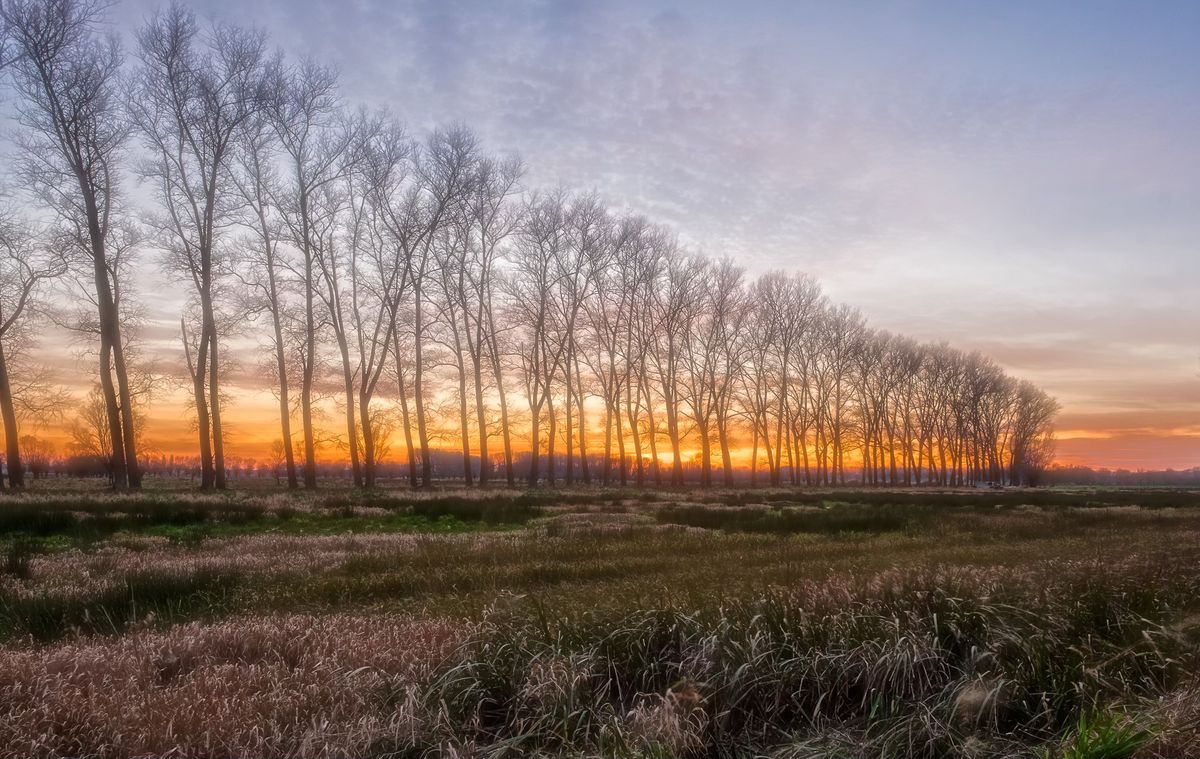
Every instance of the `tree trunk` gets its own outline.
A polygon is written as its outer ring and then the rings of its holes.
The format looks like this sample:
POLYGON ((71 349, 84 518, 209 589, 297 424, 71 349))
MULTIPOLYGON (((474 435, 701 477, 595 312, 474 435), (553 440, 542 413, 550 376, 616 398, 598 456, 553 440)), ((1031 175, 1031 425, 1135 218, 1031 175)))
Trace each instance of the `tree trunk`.
POLYGON ((360 389, 358 407, 361 433, 363 442, 363 454, 362 458, 363 470, 363 484, 368 488, 374 487, 376 483, 376 471, 374 430, 371 421, 369 408, 371 398, 364 379, 364 386, 360 389))
POLYGON ((423 390, 423 288, 419 279, 414 284, 414 370, 413 377, 415 410, 417 419, 418 435, 421 453, 421 485, 426 488, 432 487, 432 469, 423 390))
POLYGON ((482 345, 477 337, 474 353, 472 355, 476 418, 478 427, 480 468, 478 480, 480 487, 485 487, 489 482, 492 464, 488 448, 488 432, 485 405, 484 406, 482 371, 482 345))
MULTIPOLYGON (((638 488, 642 487, 644 483, 644 465, 640 431, 638 423, 638 406, 640 406, 640 386, 636 404, 632 397, 633 393, 632 378, 627 378, 626 387, 626 402, 629 425, 634 447, 635 465, 635 483, 638 488)), ((622 465, 623 470, 622 479, 622 485, 626 483, 624 472, 626 468, 623 460, 622 465)))
POLYGON ((223 433, 221 417, 218 375, 219 367, 218 338, 215 325, 215 319, 210 324, 210 344, 211 358, 209 364, 209 398, 212 438, 214 481, 214 487, 219 490, 223 490, 227 488, 223 441, 223 433))
POLYGON ((583 392, 582 376, 577 353, 575 357, 576 397, 578 407, 577 420, 578 418, 579 452, 581 476, 584 484, 590 484, 591 480, 590 468, 587 456, 587 444, 586 439, 587 429, 585 413, 585 398, 583 392))
POLYGON ((718 420, 718 429, 719 443, 721 450, 723 472, 724 474, 724 484, 728 487, 732 487, 734 483, 732 461, 728 433, 728 420, 722 421, 718 420))
POLYGON ((572 361, 570 353, 571 348, 569 346, 564 363, 564 380, 566 395, 564 405, 565 418, 566 468, 565 482, 568 487, 574 484, 574 447, 573 404, 574 386, 572 380, 572 361))
POLYGON ((500 420, 505 464, 506 482, 509 487, 515 487, 516 481, 507 405, 498 340, 492 313, 491 296, 489 291, 487 308, 488 320, 488 336, 489 354, 492 365, 492 369, 495 380, 501 416, 500 420))
POLYGON ((14 491, 24 488, 24 473, 20 454, 19 437, 15 407, 3 344, 0 342, 0 416, 3 420, 5 431, 5 446, 9 485, 14 491))
POLYGON ((401 405, 402 425, 406 448, 407 462, 409 471, 410 487, 417 488, 419 484, 418 480, 416 454, 413 441, 410 411, 408 404, 408 394, 404 376, 403 363, 401 358, 399 329, 393 331, 393 352, 395 357, 399 399, 401 405))
POLYGON ((473 478, 470 445, 467 390, 466 384, 467 378, 465 365, 462 359, 461 346, 456 349, 459 392, 459 411, 461 435, 461 444, 463 460, 464 481, 467 487, 472 485, 473 478))
MULTIPOLYGON (((312 251, 306 251, 305 305, 306 351, 302 375, 301 408, 305 452, 304 483, 306 489, 315 490, 317 486, 315 451, 315 433, 313 421, 313 390, 316 355, 316 329, 312 251)), ((302 214, 306 213, 306 206, 302 195, 302 214)))
POLYGON ((528 485, 532 487, 537 485, 539 474, 540 442, 540 405, 531 404, 530 461, 528 476, 528 485))
POLYGON ((548 420, 547 439, 547 455, 546 476, 547 482, 552 488, 555 484, 556 468, 555 456, 556 452, 557 428, 557 416, 554 408, 552 395, 550 391, 550 385, 548 380, 547 387, 546 404, 548 420))
POLYGON ((100 381, 102 394, 104 398, 109 429, 111 452, 109 463, 113 487, 119 490, 129 488, 128 472, 126 467, 124 441, 120 415, 120 410, 112 377, 111 358, 112 351, 107 332, 102 330, 100 353, 100 381))
POLYGON ((136 490, 141 488, 141 474, 136 455, 136 434, 131 389, 119 331, 113 347, 113 365, 116 371, 119 396, 121 407, 121 427, 124 445, 124 457, 129 487, 136 490))
MULTIPOLYGON (((347 336, 344 329, 340 327, 335 330, 342 361, 342 370, 346 409, 346 425, 352 472, 352 479, 354 487, 362 487, 363 483, 362 466, 359 451, 353 374, 351 369, 347 336)), ((340 322, 340 314, 336 319, 340 322)), ((363 383, 367 382, 364 376, 363 383)))
POLYGON ((619 388, 616 393, 616 401, 614 407, 614 413, 620 472, 619 471, 620 481, 623 486, 627 485, 628 479, 628 468, 626 460, 626 451, 624 433, 619 403, 619 388))
POLYGON ((207 329, 202 326, 200 342, 197 348, 196 361, 192 361, 185 320, 181 318, 181 329, 186 358, 193 385, 194 400, 197 417, 197 426, 202 490, 212 489, 214 483, 211 444, 211 432, 205 381, 207 374, 208 359, 210 354, 207 329))
POLYGON ((276 367, 278 375, 281 433, 284 452, 289 490, 295 490, 299 488, 291 429, 289 387, 286 362, 286 353, 283 340, 282 325, 274 267, 273 256, 268 258, 268 273, 272 323, 274 333, 276 352, 276 367))
POLYGON ((644 393, 646 400, 646 409, 651 460, 650 465, 656 487, 661 487, 662 483, 657 447, 657 434, 650 394, 644 375, 639 384, 640 390, 644 393))

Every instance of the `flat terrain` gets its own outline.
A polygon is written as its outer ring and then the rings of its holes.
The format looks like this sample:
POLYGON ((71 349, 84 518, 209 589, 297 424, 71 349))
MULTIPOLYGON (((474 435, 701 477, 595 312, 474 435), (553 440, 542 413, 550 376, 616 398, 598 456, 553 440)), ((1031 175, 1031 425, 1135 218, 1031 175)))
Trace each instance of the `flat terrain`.
POLYGON ((894 491, 864 490, 430 492, 329 490, 297 496, 263 489, 204 496, 168 487, 126 497, 62 484, 0 499, 0 756, 289 756, 948 757, 1034 756, 1074 758, 1200 755, 1200 493, 1180 490, 894 491))

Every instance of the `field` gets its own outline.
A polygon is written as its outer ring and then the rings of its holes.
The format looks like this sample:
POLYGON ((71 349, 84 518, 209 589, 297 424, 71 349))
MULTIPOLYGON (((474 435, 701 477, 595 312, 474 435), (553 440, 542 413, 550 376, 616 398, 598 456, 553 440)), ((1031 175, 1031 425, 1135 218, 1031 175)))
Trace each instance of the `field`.
POLYGON ((0 500, 0 756, 347 757, 387 756, 842 757, 1057 757, 1075 759, 1200 755, 1200 493, 1177 490, 833 491, 354 492, 333 489, 308 496, 249 490, 210 496, 169 489, 124 496, 58 486, 0 500))

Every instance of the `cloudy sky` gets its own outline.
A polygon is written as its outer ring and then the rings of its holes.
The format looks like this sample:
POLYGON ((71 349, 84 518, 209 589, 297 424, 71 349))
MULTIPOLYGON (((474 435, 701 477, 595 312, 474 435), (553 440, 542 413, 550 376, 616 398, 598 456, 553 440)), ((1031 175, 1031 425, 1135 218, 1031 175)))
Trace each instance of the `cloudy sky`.
MULTIPOLYGON (((991 354, 1014 374, 1037 381, 1062 401, 1060 460, 1137 467, 1200 466, 1200 3, 718 2, 319 2, 315 0, 195 0, 200 16, 262 26, 288 55, 306 54, 339 67, 348 101, 390 108, 416 132, 449 120, 473 125, 491 149, 520 152, 530 167, 529 184, 595 188, 611 201, 673 225, 694 248, 743 261, 754 272, 783 267, 813 273, 835 299, 860 306, 876 326, 991 354)), ((147 301, 164 343, 178 316, 171 284, 151 286, 147 301)), ((157 3, 124 0, 111 11, 116 29, 132 30, 157 3)))

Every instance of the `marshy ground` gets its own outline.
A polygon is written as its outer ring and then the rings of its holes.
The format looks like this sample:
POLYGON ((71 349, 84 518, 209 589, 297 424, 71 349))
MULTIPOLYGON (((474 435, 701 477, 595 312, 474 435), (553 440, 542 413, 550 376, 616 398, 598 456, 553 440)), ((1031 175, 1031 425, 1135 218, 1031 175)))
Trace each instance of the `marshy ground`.
POLYGON ((945 757, 1032 756, 1075 758, 1200 755, 1200 493, 1178 490, 901 491, 845 490, 479 492, 333 491, 294 496, 262 489, 207 496, 165 488, 127 497, 61 486, 0 499, 0 756, 290 756, 945 757))

